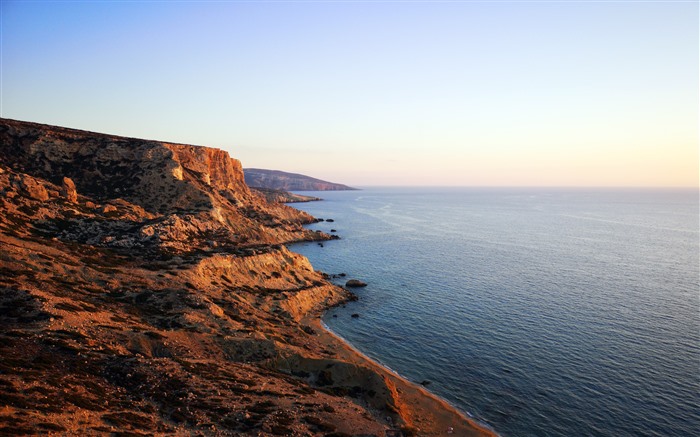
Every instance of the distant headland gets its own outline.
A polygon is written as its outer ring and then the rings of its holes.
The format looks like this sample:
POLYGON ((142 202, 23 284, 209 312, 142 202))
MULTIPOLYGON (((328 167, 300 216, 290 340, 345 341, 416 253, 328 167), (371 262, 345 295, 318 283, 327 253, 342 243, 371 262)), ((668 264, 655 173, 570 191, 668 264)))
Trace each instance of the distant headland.
POLYGON ((271 170, 252 168, 244 168, 245 181, 248 186, 256 188, 262 188, 289 191, 328 191, 357 190, 357 188, 350 187, 342 184, 330 182, 299 174, 285 172, 277 170, 271 170))

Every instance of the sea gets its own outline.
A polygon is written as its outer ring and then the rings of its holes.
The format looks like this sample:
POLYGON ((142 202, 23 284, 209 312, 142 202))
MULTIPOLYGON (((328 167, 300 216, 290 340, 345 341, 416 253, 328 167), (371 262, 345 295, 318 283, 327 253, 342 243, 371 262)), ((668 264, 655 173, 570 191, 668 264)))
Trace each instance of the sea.
POLYGON ((412 381, 426 384, 426 388, 502 436, 700 436, 700 333, 699 194, 697 189, 405 188, 374 188, 359 191, 305 192, 325 200, 292 205, 325 220, 309 227, 341 236, 335 241, 295 244, 291 249, 309 258, 316 269, 332 275, 347 274, 333 280, 340 284, 353 277, 369 284, 356 290, 359 300, 327 312, 323 320, 328 327, 366 355, 412 381))

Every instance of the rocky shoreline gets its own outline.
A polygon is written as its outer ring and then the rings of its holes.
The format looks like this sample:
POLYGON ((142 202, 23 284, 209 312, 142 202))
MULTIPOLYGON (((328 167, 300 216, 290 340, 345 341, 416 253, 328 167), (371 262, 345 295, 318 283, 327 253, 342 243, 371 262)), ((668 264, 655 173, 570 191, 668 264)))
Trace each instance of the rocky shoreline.
POLYGON ((466 432, 457 435, 490 435, 426 393, 366 359, 320 325, 321 313, 353 297, 314 270, 307 259, 286 249, 285 245, 297 241, 322 241, 335 237, 303 228, 315 218, 252 192, 245 183, 240 163, 221 150, 100 134, 0 118, 0 396, 0 434, 31 435, 42 433, 68 435, 254 435, 327 436, 444 435, 449 426, 466 432))

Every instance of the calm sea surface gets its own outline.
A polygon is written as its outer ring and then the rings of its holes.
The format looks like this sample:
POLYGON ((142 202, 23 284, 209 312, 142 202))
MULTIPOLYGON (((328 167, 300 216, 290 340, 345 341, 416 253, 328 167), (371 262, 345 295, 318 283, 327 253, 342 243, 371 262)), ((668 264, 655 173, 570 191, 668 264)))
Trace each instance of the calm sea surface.
POLYGON ((335 230, 343 239, 318 245, 314 243, 294 245, 292 249, 308 257, 317 269, 367 281, 370 286, 357 290, 360 300, 326 314, 325 324, 363 352, 415 382, 430 380, 429 389, 505 436, 700 436, 700 313, 698 192, 689 190, 635 190, 375 188, 361 191, 312 193, 325 201, 293 205, 318 217, 336 220, 312 225, 312 229, 335 230))

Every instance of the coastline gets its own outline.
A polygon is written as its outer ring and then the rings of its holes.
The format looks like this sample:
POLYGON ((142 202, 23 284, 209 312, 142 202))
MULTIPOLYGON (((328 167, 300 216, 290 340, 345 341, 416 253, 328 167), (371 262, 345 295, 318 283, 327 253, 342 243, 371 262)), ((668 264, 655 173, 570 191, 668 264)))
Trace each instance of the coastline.
POLYGON ((451 435, 469 437, 499 437, 497 433, 469 417, 443 399, 419 385, 408 380, 396 372, 367 356, 331 330, 323 323, 322 318, 328 308, 319 311, 315 311, 308 314, 301 320, 301 324, 315 329, 317 334, 316 338, 324 347, 333 352, 337 358, 350 363, 367 367, 379 375, 396 388, 397 397, 396 402, 401 412, 401 416, 405 422, 405 429, 413 430, 417 436, 438 436, 451 435))
POLYGON ((335 340, 342 343, 356 354, 360 355, 363 359, 372 363, 392 375, 408 384, 412 385, 416 389, 426 396, 433 398, 446 408, 452 410, 463 419, 469 422, 481 431, 488 433, 487 435, 501 437, 496 431, 487 425, 476 420, 472 416, 461 410, 445 399, 422 386, 414 382, 407 379, 398 372, 390 367, 370 357, 355 347, 347 340, 331 329, 322 319, 323 314, 320 319, 322 329, 329 335, 335 338, 335 340))
MULTIPOLYGON (((349 363, 366 367, 386 380, 389 386, 395 387, 395 400, 399 416, 405 423, 395 425, 405 430, 404 436, 438 436, 451 435, 469 437, 500 437, 496 432, 485 425, 478 422, 448 402, 424 387, 407 379, 394 370, 371 358, 356 348, 352 344, 330 329, 323 321, 324 314, 330 309, 341 304, 337 303, 306 313, 299 322, 303 326, 308 326, 316 332, 316 338, 323 347, 331 351, 336 358, 349 363)), ((344 290, 340 285, 332 285, 344 290)))

